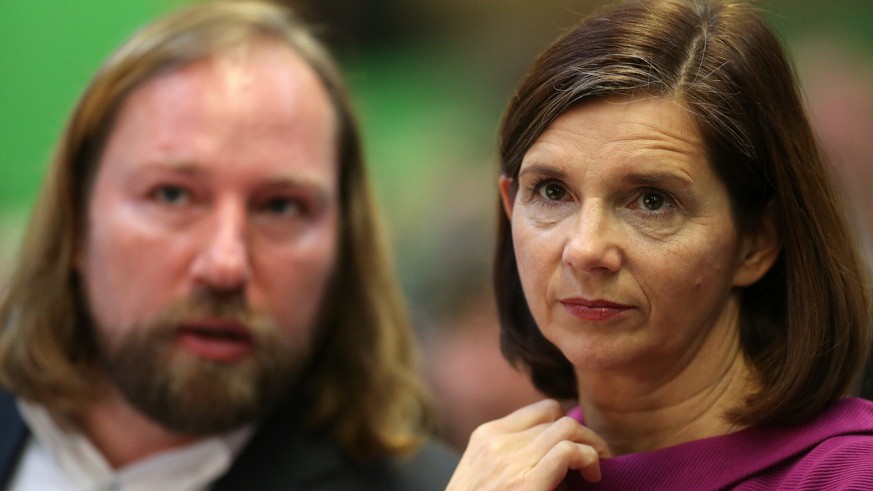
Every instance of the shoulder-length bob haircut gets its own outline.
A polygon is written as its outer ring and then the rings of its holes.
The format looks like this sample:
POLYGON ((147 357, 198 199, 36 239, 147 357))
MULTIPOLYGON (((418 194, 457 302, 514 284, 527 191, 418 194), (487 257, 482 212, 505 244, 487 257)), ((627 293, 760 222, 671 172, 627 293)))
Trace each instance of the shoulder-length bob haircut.
POLYGON ((77 240, 84 233, 90 190, 99 157, 120 107, 131 93, 154 77, 231 48, 263 38, 283 43, 306 60, 326 88, 337 116, 341 220, 337 263, 324 305, 344 307, 323 309, 318 333, 320 342, 303 388, 312 403, 311 423, 332 428, 347 452, 362 458, 408 451, 419 443, 431 419, 424 392, 415 372, 416 355, 408 316, 389 260, 363 160, 358 126, 341 75, 328 53, 294 14, 276 5, 254 1, 226 1, 201 4, 173 13, 145 27, 124 44, 102 67, 79 100, 59 144, 25 236, 20 259, 0 308, 0 381, 14 392, 63 413, 78 414, 96 394, 89 376, 95 365, 95 344, 72 263, 77 240))
MULTIPOLYGON (((660 97, 675 101, 691 114, 706 146, 708 160, 728 189, 735 222, 742 231, 755 226, 767 208, 772 208, 783 248, 773 267, 761 280, 741 291, 740 343, 760 382, 760 389, 726 415, 734 422, 746 424, 787 423, 807 420, 832 401, 853 391, 869 346, 869 301, 860 259, 827 170, 805 114, 793 73, 777 38, 756 11, 746 3, 702 0, 646 0, 621 4, 583 20, 544 51, 529 70, 507 107, 500 130, 500 172, 505 176, 516 179, 524 154, 557 117, 584 101, 615 96, 660 97)), ((501 344, 507 359, 528 369, 537 388, 556 398, 577 398, 576 380, 570 362, 538 331, 522 292, 508 218, 500 212, 496 250, 494 282, 501 324, 501 344)))

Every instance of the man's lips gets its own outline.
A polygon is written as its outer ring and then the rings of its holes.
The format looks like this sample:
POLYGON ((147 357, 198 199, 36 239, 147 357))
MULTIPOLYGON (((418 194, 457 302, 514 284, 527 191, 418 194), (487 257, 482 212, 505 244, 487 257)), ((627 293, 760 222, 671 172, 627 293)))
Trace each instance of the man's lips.
POLYGON ((588 321, 604 321, 611 320, 633 309, 632 306, 599 299, 594 300, 576 297, 561 299, 560 302, 570 314, 580 319, 588 321))
POLYGON ((200 357, 221 363, 233 363, 247 356, 252 350, 252 338, 246 325, 237 322, 220 319, 199 319, 181 323, 177 328, 177 336, 182 348, 200 357))

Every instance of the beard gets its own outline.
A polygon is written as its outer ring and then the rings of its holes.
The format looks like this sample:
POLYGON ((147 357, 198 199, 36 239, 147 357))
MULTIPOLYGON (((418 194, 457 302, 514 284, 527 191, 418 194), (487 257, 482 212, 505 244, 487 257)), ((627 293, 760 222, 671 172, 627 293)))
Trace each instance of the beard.
POLYGON ((248 307, 241 295, 201 291, 191 298, 172 305, 148 322, 120 329, 99 329, 98 350, 105 374, 128 402, 151 419, 174 432, 195 435, 204 435, 224 432, 263 419, 290 390, 298 377, 303 361, 302 351, 282 335, 271 317, 248 307), (179 326, 186 322, 205 318, 227 320, 247 327, 251 349, 247 356, 232 363, 224 363, 202 358, 178 346, 179 326))

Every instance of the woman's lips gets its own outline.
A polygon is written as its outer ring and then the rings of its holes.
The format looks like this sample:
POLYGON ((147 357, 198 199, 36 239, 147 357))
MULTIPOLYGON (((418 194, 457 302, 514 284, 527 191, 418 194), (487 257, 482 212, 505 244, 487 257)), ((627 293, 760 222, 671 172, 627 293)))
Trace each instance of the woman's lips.
POLYGON ((244 358, 250 354, 253 348, 252 339, 246 326, 235 322, 222 320, 209 319, 185 322, 177 327, 177 336, 182 348, 200 357, 220 363, 234 363, 244 358))
POLYGON ((599 322, 611 320, 627 312, 633 308, 632 306, 612 302, 604 300, 592 300, 581 298, 568 298, 560 300, 560 302, 570 314, 580 319, 588 321, 599 322))

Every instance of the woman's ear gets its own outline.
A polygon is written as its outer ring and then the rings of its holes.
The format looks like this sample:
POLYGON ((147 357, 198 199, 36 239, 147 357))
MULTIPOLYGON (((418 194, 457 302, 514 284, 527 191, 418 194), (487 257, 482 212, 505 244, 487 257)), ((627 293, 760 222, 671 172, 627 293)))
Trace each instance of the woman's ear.
POLYGON ((755 283, 767 273, 778 257, 782 246, 776 221, 776 204, 771 201, 767 206, 758 223, 744 232, 740 245, 740 253, 738 266, 734 278, 733 285, 741 288, 755 283))
POLYGON ((508 219, 511 219, 515 197, 517 189, 514 179, 501 174, 498 183, 501 201, 505 213, 508 219))

